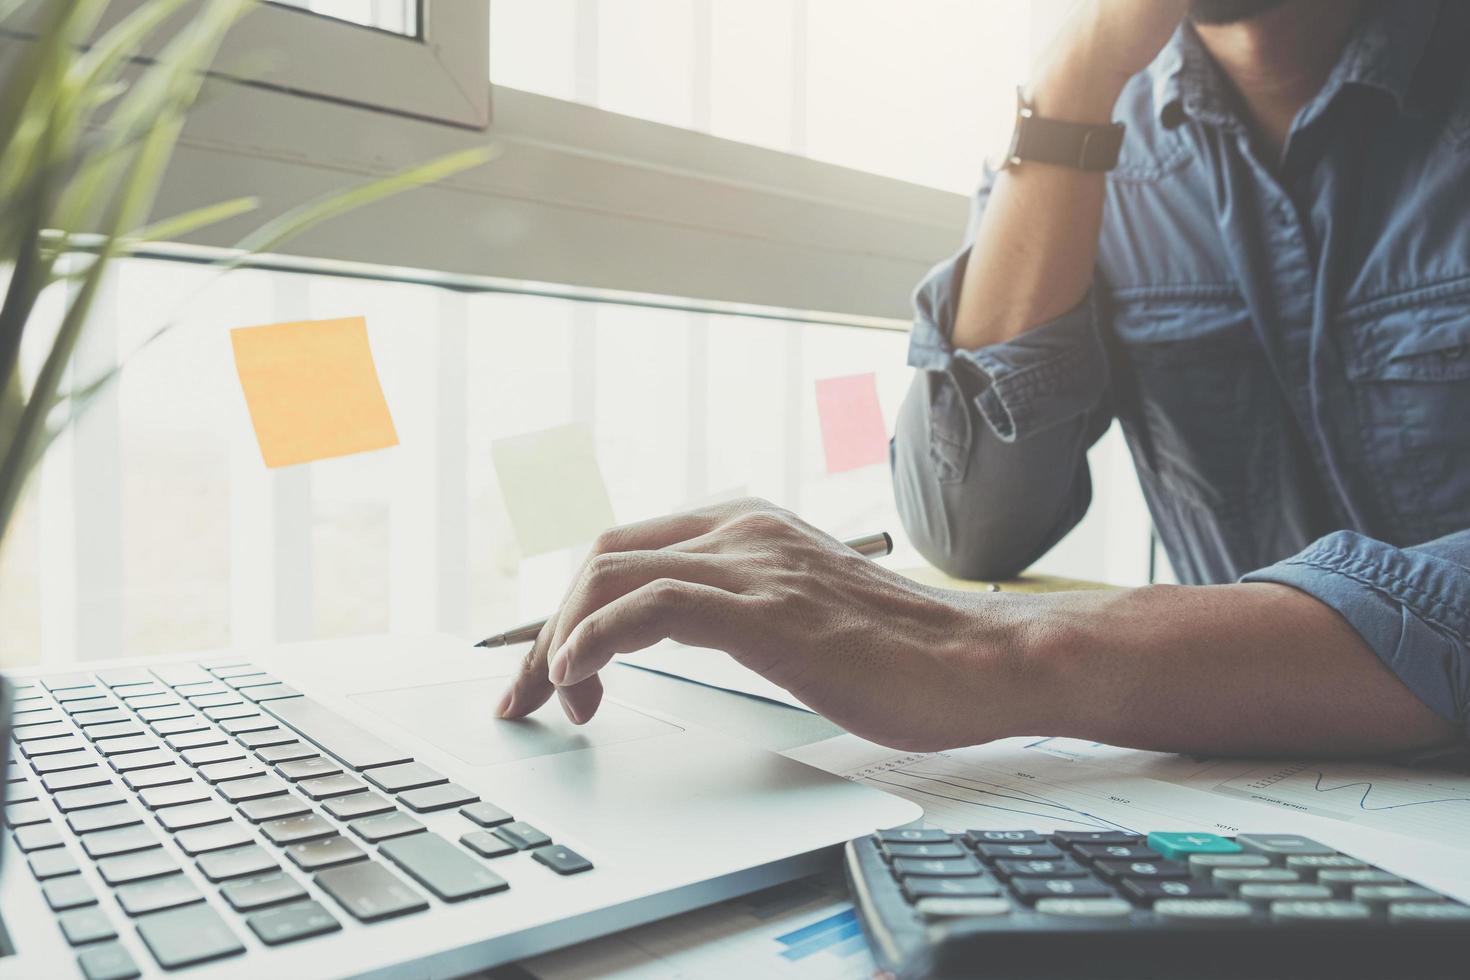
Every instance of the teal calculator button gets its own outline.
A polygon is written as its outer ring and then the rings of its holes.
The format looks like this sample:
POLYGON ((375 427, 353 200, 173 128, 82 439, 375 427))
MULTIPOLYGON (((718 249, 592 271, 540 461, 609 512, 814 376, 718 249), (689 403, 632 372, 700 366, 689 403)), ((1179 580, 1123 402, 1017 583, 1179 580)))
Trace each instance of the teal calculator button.
POLYGON ((1147 845, 1166 859, 1187 860, 1191 854, 1216 854, 1237 853, 1242 851, 1242 847, 1235 842, 1214 834, 1204 833, 1176 833, 1154 832, 1147 836, 1147 845))

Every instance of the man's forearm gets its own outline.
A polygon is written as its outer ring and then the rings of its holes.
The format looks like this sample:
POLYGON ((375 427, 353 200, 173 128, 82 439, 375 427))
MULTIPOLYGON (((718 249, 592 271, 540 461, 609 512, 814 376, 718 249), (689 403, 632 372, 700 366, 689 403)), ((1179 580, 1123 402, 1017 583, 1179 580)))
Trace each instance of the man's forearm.
POLYGON ((1037 733, 1070 735, 1131 747, 1199 753, 1378 753, 1424 747, 1453 740, 1458 732, 1411 693, 1337 613, 1309 595, 1283 585, 1247 584, 1203 587, 1164 586, 1048 597, 1041 604, 1026 657, 1033 681, 1055 686, 1058 695, 1035 726, 1037 733))

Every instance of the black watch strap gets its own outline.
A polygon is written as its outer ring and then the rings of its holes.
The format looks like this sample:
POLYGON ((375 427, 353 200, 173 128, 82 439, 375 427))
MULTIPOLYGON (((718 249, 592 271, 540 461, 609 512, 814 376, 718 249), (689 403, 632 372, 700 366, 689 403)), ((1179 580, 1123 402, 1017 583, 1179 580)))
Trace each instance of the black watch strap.
POLYGON ((1018 114, 1007 158, 1008 166, 1030 161, 1069 167, 1086 171, 1100 172, 1112 169, 1117 164, 1125 127, 1120 123, 1098 125, 1049 119, 1036 115, 1018 88, 1018 114))

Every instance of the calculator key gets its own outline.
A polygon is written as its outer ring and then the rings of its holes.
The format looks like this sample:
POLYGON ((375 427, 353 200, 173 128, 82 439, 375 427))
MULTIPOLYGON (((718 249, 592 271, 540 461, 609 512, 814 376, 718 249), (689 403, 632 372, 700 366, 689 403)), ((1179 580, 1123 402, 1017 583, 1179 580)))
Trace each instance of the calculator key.
POLYGON ((1189 856, 1188 865, 1191 875, 1201 878, 1210 879, 1216 870, 1225 868, 1242 869, 1266 869, 1271 867, 1271 861, 1265 856, 1252 854, 1198 854, 1189 856))
POLYGON ((287 790, 286 785, 272 775, 260 774, 251 777, 228 781, 220 784, 217 788, 219 795, 228 802, 237 804, 253 800, 285 794, 287 790))
POLYGON ((215 883, 248 876, 255 876, 278 869, 279 865, 273 856, 263 847, 253 844, 201 854, 195 864, 208 880, 215 883))
POLYGON ((994 897, 1001 895, 1001 890, 992 879, 980 877, 948 878, 924 878, 916 877, 903 880, 902 887, 910 901, 932 896, 945 897, 994 897))
POLYGON ((968 898, 946 897, 926 897, 918 900, 915 906, 917 912, 924 918, 932 921, 953 918, 990 917, 1010 914, 1012 908, 1011 904, 1006 898, 992 897, 974 897, 968 898))
POLYGON ((182 806, 164 808, 156 812, 156 819, 170 833, 227 821, 231 819, 230 810, 218 802, 210 801, 182 806))
POLYGON ((1350 896, 1353 889, 1361 885, 1399 885, 1408 883, 1398 876, 1376 869, 1351 869, 1347 870, 1325 870, 1318 873, 1316 882, 1332 889, 1337 896, 1345 898, 1350 896))
POLYGON ((286 742, 260 747, 255 750, 255 755, 263 762, 270 765, 277 765, 284 762, 298 761, 315 757, 317 754, 314 748, 297 740, 291 740, 286 742))
POLYGON ((1002 859, 995 862, 997 872, 1002 878, 1025 877, 1081 877, 1089 874, 1087 869, 1070 858, 1064 858, 1057 860, 1038 859, 1034 860, 1002 859))
POLYGON ((366 779, 376 787, 390 794, 395 794, 403 791, 448 782, 447 778, 423 763, 419 762, 408 762, 369 770, 364 774, 366 779))
POLYGON ((1185 899, 1165 898, 1154 902, 1153 915, 1166 920, 1194 922, 1201 921, 1241 920, 1250 918, 1253 910, 1249 902, 1229 899, 1185 899))
POLYGON ((113 941, 102 945, 89 948, 78 954, 78 964, 86 980, 131 980, 141 976, 135 962, 129 953, 120 945, 113 941))
POLYGON ((375 843, 420 832, 426 828, 422 824, 408 815, 395 812, 353 820, 349 825, 353 833, 371 843, 375 843))
POLYGON ((58 922, 68 942, 74 946, 116 938, 117 934, 105 912, 98 908, 83 908, 68 912, 58 916, 58 922))
POLYGON ((956 859, 927 859, 905 858, 894 859, 893 872, 905 877, 912 876, 959 877, 982 874, 983 869, 979 862, 971 855, 956 859))
POLYGON ((283 846, 308 840, 331 836, 338 833, 334 825, 314 813, 309 813, 303 816, 269 821, 262 824, 261 829, 272 843, 283 846))
POLYGON ((941 859, 966 857, 970 852, 955 843, 943 843, 941 844, 885 844, 882 849, 891 858, 926 858, 941 859))
POLYGON ((493 832, 508 843, 513 845, 519 850, 526 850, 546 845, 551 843, 551 838, 525 821, 514 821, 495 828, 493 832))
POLYGON ((461 836, 460 842, 484 858, 493 858, 515 853, 517 849, 494 835, 484 830, 475 830, 461 836))
POLYGON ((1114 897, 1114 892, 1106 885, 1092 878, 1039 879, 1022 878, 1013 880, 1010 886, 1018 898, 1029 903, 1047 897, 1070 898, 1105 898, 1114 897))
POLYGON ((55 912, 59 912, 96 904, 96 898, 91 888, 80 875, 70 875, 46 881, 42 887, 43 895, 50 909, 55 912))
POLYGON ((193 780, 193 773, 185 767, 176 764, 124 774, 123 782, 131 789, 138 791, 155 786, 174 784, 193 780))
POLYGON ((1413 884, 1391 885, 1369 885, 1356 885, 1352 889, 1352 901, 1380 909, 1393 902, 1427 902, 1443 899, 1439 894, 1425 887, 1413 884))
POLYGON ((323 804, 323 808, 330 815, 340 820, 351 820, 393 811, 394 807, 392 803, 376 793, 370 792, 360 792, 348 796, 331 799, 323 804))
POLYGON ((1241 853, 1243 849, 1240 844, 1216 834, 1204 833, 1153 832, 1146 837, 1146 844, 1167 859, 1186 861, 1190 854, 1214 853, 1218 854, 1241 853))
POLYGON ((978 844, 975 849, 983 859, 1036 859, 1057 860, 1064 857, 1063 853, 1056 847, 1050 844, 978 844))
POLYGON ((1264 884, 1286 884, 1300 882, 1300 876, 1295 872, 1273 867, 1260 869, 1250 868, 1222 868, 1214 870, 1211 878, 1214 882, 1232 890, 1249 883, 1264 884))
MULTIPOLYGON (((460 813, 481 827, 491 828, 510 822, 514 819, 511 814, 490 803, 482 801, 460 808, 460 813)), ((928 855, 905 855, 909 856, 930 856, 928 855)))
POLYGON ((108 857, 98 861, 96 867, 103 880, 110 886, 116 887, 121 885, 175 873, 180 869, 177 863, 163 848, 157 847, 135 852, 108 857))
POLYGON ((1129 915, 1134 910, 1127 902, 1117 898, 1106 897, 1080 898, 1052 897, 1042 897, 1037 900, 1035 907, 1039 914, 1070 918, 1117 918, 1129 915))
POLYGON ((62 847, 36 851, 28 855, 27 862, 34 877, 42 881, 52 878, 78 872, 79 868, 69 849, 62 847))
POLYGON ((339 930, 341 925, 325 908, 315 901, 302 903, 256 913, 246 917, 247 924, 260 940, 268 945, 278 945, 339 930))
POLYGON ((984 843, 1005 844, 1042 844, 1047 842, 1045 837, 1032 831, 1014 830, 967 830, 964 836, 972 844, 976 845, 984 843))
POLYGON ((1052 835, 1053 839, 1061 843, 1074 846, 1079 844, 1144 845, 1144 840, 1140 835, 1118 832, 1109 832, 1059 831, 1052 835))
POLYGON ((229 822, 194 828, 177 833, 174 838, 176 843, 186 854, 193 856, 243 845, 254 841, 254 836, 245 826, 233 820, 229 822))
POLYGON ((239 805, 238 812, 252 823, 262 823, 267 821, 299 816, 310 813, 310 807, 296 797, 284 795, 247 801, 239 805))
POLYGON ((1236 842, 1247 851, 1265 855, 1277 861, 1284 861, 1285 857, 1310 855, 1319 856, 1335 855, 1336 851, 1312 839, 1297 835, 1281 834, 1242 834, 1237 836, 1236 842))
POLYGON ((1346 855, 1337 854, 1333 855, 1311 855, 1286 857, 1285 869, 1298 872, 1303 878, 1310 879, 1315 878, 1321 871, 1367 870, 1368 866, 1364 862, 1346 855))
POLYGON ((296 844, 286 847, 287 856, 301 870, 311 872, 366 859, 367 855, 357 844, 340 834, 325 838, 296 844))
POLYGON ((160 843, 156 835, 147 827, 140 825, 86 835, 81 841, 83 850, 94 860, 99 860, 116 855, 137 852, 159 847, 160 843))
POLYGON ((1164 856, 1149 847, 1134 845, 1112 845, 1082 844, 1074 846, 1073 851, 1082 858, 1093 860, 1159 860, 1164 856))
POLYGON ((220 887, 220 893, 235 911, 244 912, 306 897, 306 891, 293 877, 283 874, 273 874, 254 878, 229 882, 220 887))
MULTIPOLYGON (((1159 880, 1127 879, 1122 882, 1121 890, 1125 896, 1136 903, 1148 905, 1165 898, 1186 899, 1227 899, 1231 897, 1223 887, 1209 882, 1175 879, 1159 880)), ((1276 886, 1257 886, 1262 887, 1280 887, 1276 886)))
POLYGON ((561 845, 553 845, 532 851, 533 859, 561 875, 571 875, 591 870, 593 866, 591 862, 579 854, 561 845))
POLYGON ((283 762, 274 767, 280 775, 293 782, 313 778, 337 774, 343 771, 339 764, 322 756, 315 756, 301 760, 283 762))
POLYGON ((1276 901, 1320 901, 1333 899, 1333 891, 1322 885, 1303 883, 1269 884, 1256 883, 1242 884, 1237 891, 1238 898, 1256 905, 1267 905, 1276 901))
POLYGON ((208 906, 200 904, 157 915, 148 916, 139 923, 138 931, 146 946, 164 969, 175 969, 243 952, 244 948, 217 913, 208 906))
POLYGON ((1429 903, 1411 902, 1391 904, 1388 909, 1388 918, 1390 923, 1415 925, 1441 923, 1448 925, 1470 925, 1470 906, 1455 903, 1438 901, 1429 903))
POLYGON ((298 790, 312 800, 318 801, 365 791, 366 787, 360 780, 343 773, 330 776, 317 777, 300 781, 297 785, 298 790))
POLYGON ((1187 878, 1189 874, 1187 866, 1183 862, 1164 860, 1155 861, 1096 861, 1095 868, 1099 874, 1108 880, 1120 880, 1126 878, 1155 879, 1154 880, 1187 878))
MULTIPOLYGON (((387 841, 379 847, 380 853, 441 899, 447 901, 455 901, 503 890, 509 887, 504 879, 435 833, 420 833, 387 841)), ((574 869, 585 870, 591 864, 563 847, 564 859, 557 863, 542 862, 564 874, 573 873, 572 867, 579 862, 587 867, 574 869)))
POLYGON ((180 873, 163 878, 122 885, 114 890, 114 896, 122 909, 130 916, 135 916, 204 901, 204 896, 189 878, 180 873))
POLYGON ((142 790, 138 795, 141 802, 150 810, 157 810, 165 807, 183 805, 211 800, 212 795, 208 787, 196 781, 152 787, 142 790))
POLYGON ((16 845, 22 852, 27 853, 63 845, 63 839, 55 824, 47 823, 29 825, 15 830, 13 835, 16 845))
POLYGON ((1346 901, 1286 901, 1273 903, 1270 907, 1271 918, 1276 921, 1294 924, 1315 923, 1335 923, 1366 920, 1372 917, 1372 911, 1367 905, 1346 901))
POLYGON ((349 913, 361 921, 370 922, 394 916, 421 911, 428 908, 427 901, 380 864, 374 861, 355 863, 323 871, 315 876, 315 882, 349 913))
POLYGON ((951 842, 951 836, 943 830, 926 828, 910 828, 905 828, 880 831, 876 834, 881 842, 888 843, 900 844, 905 843, 944 843, 951 842))
POLYGON ((405 791, 397 796, 398 801, 412 810, 419 813, 433 812, 463 806, 479 800, 478 794, 458 784, 450 782, 443 784, 405 791))

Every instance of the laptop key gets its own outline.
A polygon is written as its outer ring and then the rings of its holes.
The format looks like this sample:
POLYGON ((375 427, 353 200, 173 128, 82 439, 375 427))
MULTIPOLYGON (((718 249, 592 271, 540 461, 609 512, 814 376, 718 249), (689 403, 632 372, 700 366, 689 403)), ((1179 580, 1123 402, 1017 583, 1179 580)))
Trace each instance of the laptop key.
POLYGON ((393 748, 376 736, 308 697, 291 697, 263 702, 262 707, 288 727, 299 733, 303 739, 316 745, 351 769, 360 770, 412 761, 411 756, 393 748))
POLYGON ((118 724, 136 724, 130 714, 120 708, 112 708, 104 710, 87 713, 72 719, 90 738, 95 729, 118 724))
POLYGON ((20 827, 49 822, 52 812, 50 808, 45 806, 38 801, 23 803, 8 803, 4 811, 5 823, 12 828, 20 827))
POLYGON ((231 761, 199 766, 198 774, 211 784, 218 784, 232 780, 242 779, 263 774, 264 768, 252 760, 240 759, 231 761))
POLYGON ((38 775, 44 776, 52 773, 95 766, 99 761, 99 757, 91 751, 72 751, 56 755, 48 755, 31 759, 29 763, 33 771, 38 775))
POLYGON ((359 819, 348 824, 352 832, 370 843, 374 843, 424 831, 424 825, 410 817, 397 811, 359 819))
POLYGON ((97 741, 95 749, 104 756, 109 758, 130 753, 140 752, 158 747, 157 741, 151 736, 139 734, 130 736, 108 738, 97 741))
POLYGON ((143 720, 151 723, 162 722, 172 720, 195 719, 199 718, 191 708, 171 698, 163 698, 164 703, 139 707, 134 705, 138 715, 143 720))
POLYGON ((494 858, 517 852, 517 848, 492 834, 484 830, 475 830, 461 836, 460 842, 484 858, 494 858))
POLYGON ((165 664, 152 667, 151 671, 157 680, 170 687, 177 687, 190 684, 210 682, 213 678, 198 665, 193 663, 184 663, 180 664, 165 664))
POLYGON ((64 704, 98 697, 106 694, 103 690, 94 684, 89 684, 58 691, 53 689, 53 697, 60 703, 64 704))
POLYGON ((38 801, 40 796, 34 782, 20 777, 12 777, 8 782, 5 794, 9 805, 38 801))
POLYGON ((203 712, 204 716, 212 721, 219 722, 257 718, 261 717, 258 712, 248 705, 242 703, 229 705, 206 707, 203 712))
POLYGON ((317 756, 315 748, 294 739, 294 733, 292 739, 285 742, 259 748, 255 750, 255 755, 267 764, 275 765, 280 763, 307 759, 317 756))
POLYGON ((527 850, 551 844, 551 838, 525 821, 514 821, 496 828, 493 832, 503 840, 521 850, 527 850))
POLYGON ((157 810, 165 807, 183 805, 211 800, 210 790, 203 784, 191 780, 191 782, 152 787, 142 790, 139 794, 140 801, 150 810, 157 810))
POLYGON ((478 801, 479 795, 456 783, 446 783, 439 785, 419 788, 401 793, 398 797, 399 802, 417 812, 424 813, 459 807, 478 801))
POLYGON ((503 878, 434 833, 420 833, 387 841, 379 847, 379 852, 444 901, 456 901, 507 889, 509 885, 503 878))
POLYGON ((532 852, 533 859, 561 875, 571 875, 591 870, 593 866, 591 862, 577 853, 561 845, 555 845, 537 849, 532 852))
POLYGON ((237 847, 254 841, 254 835, 248 828, 236 822, 231 822, 189 829, 175 834, 175 842, 187 855, 194 856, 214 851, 237 847))
POLYGON ((280 683, 278 678, 262 671, 257 668, 247 672, 225 679, 225 683, 229 686, 236 689, 265 686, 280 683))
POLYGON ((287 786, 274 776, 262 773, 251 777, 228 781, 220 784, 217 788, 218 794, 229 802, 237 804, 251 800, 280 795, 287 792, 287 786))
POLYGON ((122 885, 114 890, 114 896, 123 911, 132 917, 205 901, 204 896, 189 878, 180 873, 166 877, 122 885))
POLYGON ((75 873, 80 870, 69 849, 62 847, 35 851, 27 856, 27 861, 35 878, 42 881, 52 878, 75 873))
POLYGON ((447 778, 421 762, 410 762, 369 770, 364 777, 376 787, 390 794, 395 794, 403 791, 448 782, 447 778))
POLYGON ((116 942, 109 942, 103 945, 91 947, 78 954, 77 962, 86 980, 131 980, 141 976, 135 962, 126 949, 116 942))
POLYGON ((290 875, 276 873, 249 879, 228 882, 220 887, 220 894, 236 912, 245 912, 307 897, 305 889, 290 875))
POLYGON ((225 744, 186 750, 180 753, 182 760, 190 766, 198 767, 204 765, 244 758, 244 751, 239 746, 229 743, 225 744))
POLYGON ((115 939, 117 934, 106 914, 100 909, 91 907, 66 912, 56 918, 69 944, 76 946, 106 940, 115 939))
POLYGON ((131 802, 123 802, 88 810, 73 812, 67 816, 67 823, 75 834, 82 835, 101 830, 108 830, 142 823, 142 813, 131 802))
POLYGON ((48 792, 54 794, 64 790, 107 784, 111 782, 111 774, 100 767, 94 766, 49 774, 41 779, 42 786, 48 792))
POLYGON ((49 907, 54 913, 96 904, 97 900, 91 888, 80 875, 70 875, 49 880, 42 885, 42 892, 49 907))
POLYGON ((310 808, 303 801, 291 796, 282 795, 273 797, 251 800, 239 805, 238 809, 241 815, 253 823, 257 823, 297 816, 310 813, 310 808))
POLYGON ((302 693, 292 686, 279 684, 246 687, 239 689, 239 693, 257 704, 277 700, 302 697, 302 693))
POLYGON ((283 762, 275 767, 277 772, 286 779, 296 782, 301 780, 336 774, 342 772, 342 767, 337 763, 319 755, 297 761, 283 762))
POLYGON ((107 884, 114 887, 121 885, 175 873, 180 868, 170 854, 161 848, 152 848, 147 850, 105 858, 97 862, 97 870, 107 884))
POLYGON ((272 843, 283 846, 290 844, 337 834, 337 830, 334 825, 314 813, 309 813, 303 816, 269 821, 261 825, 261 829, 272 843))
POLYGON ((201 904, 145 918, 138 925, 139 935, 162 968, 170 970, 244 952, 244 948, 218 914, 208 906, 201 904))
POLYGON ((157 736, 164 737, 184 734, 191 732, 204 732, 209 731, 207 724, 198 716, 192 714, 188 716, 148 722, 149 727, 157 736))
POLYGON ((502 809, 490 803, 481 801, 461 808, 460 813, 481 827, 492 828, 513 821, 513 816, 502 809))
POLYGON ((226 737, 221 733, 208 728, 203 728, 198 730, 165 736, 165 742, 168 747, 176 751, 205 747, 215 745, 227 744, 226 737))
POLYGON ((87 744, 81 736, 73 733, 66 733, 58 736, 20 742, 19 747, 21 754, 28 759, 32 759, 85 749, 87 744))
POLYGON ((157 818, 166 830, 174 833, 196 827, 223 822, 230 819, 230 811, 220 803, 210 801, 201 803, 165 808, 157 811, 157 818))
POLYGON ((57 739, 64 736, 73 736, 74 729, 70 724, 60 721, 38 724, 16 728, 11 735, 15 742, 23 746, 31 742, 57 739))
POLYGON ((268 945, 277 945, 340 930, 340 923, 316 900, 252 914, 246 920, 247 924, 260 940, 268 945))
POLYGON ((422 911, 428 908, 427 901, 380 864, 374 861, 363 861, 322 871, 315 876, 314 881, 357 920, 371 922, 399 915, 422 911))
POLYGON ((153 749, 146 751, 140 751, 114 757, 108 760, 112 768, 120 773, 124 773, 147 769, 173 765, 176 757, 171 753, 161 749, 153 749))
POLYGON ((339 773, 335 775, 302 780, 297 785, 298 790, 311 799, 317 801, 363 792, 367 789, 363 783, 349 775, 339 773))
POLYGON ((84 729, 84 733, 87 738, 95 742, 101 739, 115 739, 129 737, 141 737, 146 734, 144 728, 138 723, 131 721, 117 721, 109 723, 88 725, 84 729))
POLYGON ((278 870, 279 866, 274 857, 264 848, 255 843, 244 846, 202 854, 195 860, 199 870, 212 882, 216 883, 232 879, 257 875, 278 870))
POLYGON ((286 848, 288 858, 301 870, 311 872, 366 859, 366 853, 352 841, 340 835, 291 845, 286 848))
POLYGON ((74 674, 56 675, 40 678, 38 683, 48 691, 54 692, 94 686, 94 680, 92 675, 84 673, 72 673, 74 674))
POLYGON ((132 772, 124 774, 123 781, 131 790, 140 791, 152 787, 193 781, 194 777, 191 771, 185 767, 175 764, 132 772))
POLYGON ((248 748, 266 744, 279 744, 275 742, 255 739, 248 741, 245 736, 257 733, 272 732, 279 741, 290 741, 295 737, 285 734, 271 718, 258 713, 220 720, 220 727, 223 731, 237 736, 239 741, 248 748))
POLYGON ((322 805, 328 814, 340 820, 351 820, 393 811, 394 807, 392 803, 375 792, 362 792, 343 797, 338 797, 327 801, 322 805))
POLYGON ((105 831, 87 835, 81 841, 83 850, 95 861, 115 855, 141 851, 159 847, 160 843, 156 835, 146 826, 138 825, 115 830, 105 831))
POLYGON ((110 689, 151 683, 153 679, 146 669, 122 667, 98 671, 96 675, 97 680, 110 689))
POLYGON ((220 664, 206 665, 206 670, 215 677, 227 681, 236 678, 261 675, 261 669, 249 663, 242 662, 228 665, 220 664))

